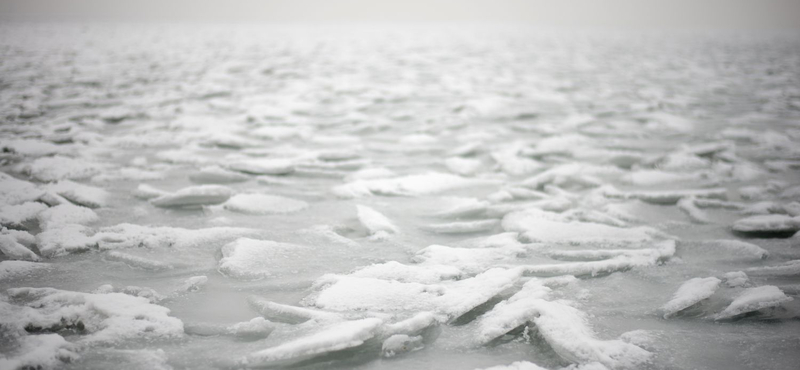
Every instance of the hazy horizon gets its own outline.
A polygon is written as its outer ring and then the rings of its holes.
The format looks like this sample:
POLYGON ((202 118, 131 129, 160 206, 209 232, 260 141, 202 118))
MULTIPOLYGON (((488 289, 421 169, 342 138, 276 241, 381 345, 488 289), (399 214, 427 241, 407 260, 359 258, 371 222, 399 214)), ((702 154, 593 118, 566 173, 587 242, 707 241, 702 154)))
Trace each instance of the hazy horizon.
POLYGON ((603 1, 581 0, 554 1, 540 0, 465 0, 392 1, 344 0, 270 0, 266 1, 248 0, 187 0, 123 2, 100 0, 0 0, 0 13, 5 20, 102 20, 123 21, 280 22, 323 23, 358 22, 378 23, 387 22, 469 22, 518 23, 546 26, 635 26, 730 28, 788 28, 797 29, 800 25, 800 1, 782 0, 702 0, 698 1, 632 0, 611 0, 603 1))

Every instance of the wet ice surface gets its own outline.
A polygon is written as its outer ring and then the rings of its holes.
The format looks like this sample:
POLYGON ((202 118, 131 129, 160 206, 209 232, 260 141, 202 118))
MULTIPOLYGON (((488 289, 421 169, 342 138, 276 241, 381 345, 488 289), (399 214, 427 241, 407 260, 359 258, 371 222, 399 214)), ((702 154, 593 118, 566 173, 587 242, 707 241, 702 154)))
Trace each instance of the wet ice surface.
POLYGON ((0 81, 2 166, 0 180, 0 368, 220 368, 265 367, 391 369, 395 368, 622 369, 795 369, 800 351, 800 235, 800 38, 796 35, 674 35, 562 34, 521 28, 432 26, 375 28, 136 25, 1 24, 0 81))

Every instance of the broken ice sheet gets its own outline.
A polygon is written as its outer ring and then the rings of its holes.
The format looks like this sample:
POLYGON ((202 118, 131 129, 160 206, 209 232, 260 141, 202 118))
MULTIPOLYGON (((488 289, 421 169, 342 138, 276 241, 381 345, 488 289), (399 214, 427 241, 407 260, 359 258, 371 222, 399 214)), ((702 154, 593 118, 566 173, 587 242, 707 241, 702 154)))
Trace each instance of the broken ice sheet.
POLYGON ((3 308, 50 320, 49 333, 16 326, 0 334, 0 367, 85 368, 197 368, 259 366, 310 368, 490 368, 527 369, 796 368, 795 338, 799 268, 797 251, 798 181, 797 74, 791 63, 799 58, 796 35, 729 37, 725 33, 659 34, 561 34, 523 27, 467 26, 324 27, 239 25, 66 24, 12 23, 0 24, 3 86, 0 95, 0 300, 3 308), (80 344, 102 333, 112 342, 80 344), (768 325, 753 324, 749 319, 768 319, 768 325), (718 60, 738 61, 715 69, 718 60))

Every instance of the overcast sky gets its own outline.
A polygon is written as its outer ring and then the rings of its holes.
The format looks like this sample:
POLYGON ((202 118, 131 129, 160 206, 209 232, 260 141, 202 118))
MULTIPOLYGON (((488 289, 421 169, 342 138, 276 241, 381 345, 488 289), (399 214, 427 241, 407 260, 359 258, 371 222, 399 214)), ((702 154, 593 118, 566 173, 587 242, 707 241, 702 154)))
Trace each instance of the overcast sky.
POLYGON ((322 22, 402 22, 455 21, 523 22, 539 25, 646 25, 666 26, 800 28, 800 0, 82 0, 81 0, 0 0, 0 13, 4 19, 83 19, 241 21, 322 22))

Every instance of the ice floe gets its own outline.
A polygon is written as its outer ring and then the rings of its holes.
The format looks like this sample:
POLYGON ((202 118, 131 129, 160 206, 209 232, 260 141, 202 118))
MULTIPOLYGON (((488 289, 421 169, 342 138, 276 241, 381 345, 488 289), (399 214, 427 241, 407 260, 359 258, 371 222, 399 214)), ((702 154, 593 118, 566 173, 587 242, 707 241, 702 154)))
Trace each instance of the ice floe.
POLYGON ((463 176, 467 176, 474 175, 478 170, 482 164, 479 160, 467 158, 456 157, 452 157, 445 160, 445 166, 452 172, 459 175, 463 176))
POLYGON ((562 215, 554 213, 533 209, 511 213, 505 216, 502 221, 503 230, 519 232, 522 237, 531 242, 582 242, 586 243, 619 242, 647 242, 663 234, 649 227, 639 227, 621 228, 592 222, 566 221, 562 215))
POLYGON ((0 225, 7 226, 22 226, 24 222, 35 220, 38 214, 48 208, 45 204, 37 202, 25 202, 25 203, 14 205, 0 206, 0 225))
POLYGON ((304 254, 310 249, 304 246, 286 243, 280 243, 272 241, 241 238, 222 247, 222 259, 220 259, 218 269, 223 275, 241 279, 259 279, 273 276, 287 257, 298 254, 304 254))
POLYGON ((361 205, 356 205, 357 215, 359 221, 368 231, 370 235, 377 236, 380 234, 393 234, 399 231, 397 227, 385 216, 377 211, 369 207, 361 205))
POLYGON ((171 248, 178 251, 185 250, 192 250, 198 248, 207 248, 226 243, 241 237, 259 235, 259 231, 254 229, 230 227, 216 227, 197 229, 188 229, 173 227, 153 227, 130 224, 121 224, 99 229, 93 237, 98 248, 104 250, 141 247, 146 248, 171 248))
POLYGON ((494 219, 487 220, 479 220, 432 224, 425 225, 421 227, 424 230, 435 233, 444 234, 457 234, 468 233, 485 232, 490 231, 496 228, 500 225, 500 220, 494 219))
POLYGON ((456 189, 494 184, 496 181, 461 177, 456 175, 433 172, 429 173, 384 179, 357 180, 334 188, 332 193, 343 198, 356 198, 373 195, 400 196, 406 196, 434 194, 456 189))
POLYGON ((789 236, 800 230, 800 216, 793 217, 784 215, 761 215, 753 216, 738 220, 733 224, 732 229, 737 232, 748 234, 766 234, 785 235, 789 236))
POLYGON ((721 312, 713 317, 716 320, 724 320, 733 319, 745 314, 761 310, 779 306, 782 304, 793 300, 793 298, 786 296, 778 287, 766 285, 752 288, 748 288, 743 291, 721 312))
POLYGON ((36 235, 36 244, 42 256, 49 257, 53 257, 78 252, 86 251, 97 245, 96 239, 92 237, 92 230, 85 226, 74 224, 69 224, 60 227, 44 231, 36 235))
POLYGON ((61 335, 55 334, 41 334, 37 335, 28 335, 21 338, 16 345, 7 352, 0 356, 0 368, 7 369, 46 369, 55 368, 74 361, 79 358, 78 354, 74 352, 73 345, 66 340, 61 335))
POLYGON ((0 172, 0 202, 4 205, 15 205, 24 203, 34 201, 44 194, 44 190, 40 189, 33 183, 15 178, 5 173, 0 172))
POLYGON ((271 365, 292 363, 301 360, 311 358, 318 355, 347 349, 359 346, 376 335, 383 320, 375 318, 368 318, 363 320, 348 321, 332 325, 310 335, 270 348, 252 353, 239 360, 237 365, 247 367, 261 367, 271 365))
POLYGON ((22 244, 18 243, 16 239, 8 235, 0 235, 0 253, 10 259, 18 260, 35 261, 40 260, 39 256, 22 244))
POLYGON ((520 277, 519 271, 495 268, 470 278, 441 284, 423 284, 411 282, 404 283, 399 281, 336 275, 325 275, 313 284, 319 291, 305 298, 304 302, 315 307, 331 310, 366 310, 391 312, 396 311, 431 311, 445 315, 451 320, 455 320, 476 307, 486 302, 515 283, 520 277))
POLYGON ((373 278, 385 280, 396 280, 402 282, 413 282, 425 284, 431 284, 440 282, 444 280, 455 280, 459 278, 463 275, 463 271, 455 266, 449 265, 436 265, 432 264, 414 265, 408 265, 393 261, 367 266, 359 269, 350 274, 352 277, 373 278))
POLYGON ((38 271, 52 269, 52 265, 45 263, 25 261, 5 260, 0 262, 0 282, 8 279, 30 275, 38 271))
POLYGON ((275 330, 275 325, 262 317, 258 317, 251 320, 230 325, 198 324, 185 324, 185 330, 187 334, 205 336, 227 335, 241 338, 260 339, 268 337, 271 332, 275 330))
POLYGON ((628 270, 632 268, 656 265, 672 257, 676 251, 675 241, 671 240, 654 243, 653 248, 647 248, 628 250, 600 250, 568 251, 551 253, 554 257, 563 256, 573 258, 589 259, 589 262, 574 262, 554 264, 525 265, 521 267, 524 274, 534 276, 555 276, 560 275, 595 276, 620 271, 628 270))
POLYGON ((229 199, 234 194, 233 190, 227 187, 218 185, 200 185, 181 189, 173 193, 170 193, 150 199, 150 203, 159 207, 197 207, 207 205, 213 205, 222 203, 229 199))
POLYGON ((749 277, 744 272, 740 271, 736 271, 732 272, 728 272, 723 275, 723 279, 725 282, 726 286, 730 288, 745 287, 750 284, 749 277))
POLYGON ((709 277, 707 278, 694 278, 689 280, 682 284, 674 294, 671 300, 665 304, 662 308, 664 318, 668 318, 676 315, 679 313, 708 298, 715 293, 721 282, 721 280, 715 277, 709 277))
POLYGON ((756 267, 752 267, 745 270, 748 274, 756 276, 800 276, 800 259, 796 259, 773 265, 756 267))
POLYGON ((37 214, 37 218, 42 229, 47 230, 59 228, 68 225, 85 225, 93 223, 99 220, 98 215, 92 210, 85 207, 73 205, 69 203, 65 203, 45 210, 37 214))
POLYGON ((236 212, 250 214, 287 214, 300 211, 309 207, 307 202, 290 198, 275 195, 246 193, 234 195, 223 204, 223 208, 236 212))
POLYGON ((507 300, 497 304, 493 309, 480 318, 478 341, 484 344, 520 326, 533 325, 548 344, 561 358, 572 363, 582 364, 594 362, 598 362, 610 368, 633 368, 651 360, 651 353, 635 345, 618 340, 598 340, 588 325, 586 314, 564 302, 546 300, 552 291, 539 280, 533 279, 526 283, 521 290, 507 300))
POLYGON ((232 170, 244 173, 258 175, 284 175, 289 174, 295 171, 295 161, 289 159, 275 158, 267 158, 263 159, 251 159, 234 162, 229 164, 228 168, 232 170))
POLYGON ((79 179, 88 178, 101 172, 106 167, 100 164, 86 160, 62 156, 56 156, 52 157, 46 157, 40 158, 31 163, 25 170, 35 179, 44 182, 49 182, 67 179, 79 179))
POLYGON ((78 205, 93 208, 103 207, 107 205, 109 193, 104 189, 77 183, 69 180, 63 180, 48 186, 47 189, 57 194, 78 205))
POLYGON ((188 176, 194 183, 209 184, 233 183, 247 181, 249 177, 240 173, 230 171, 218 166, 208 166, 200 169, 195 173, 188 176))
POLYGON ((21 305, 12 309, 17 319, 12 325, 31 331, 57 331, 67 329, 75 329, 82 334, 77 341, 82 344, 105 343, 117 343, 130 338, 174 338, 183 336, 183 325, 181 320, 168 315, 170 310, 164 307, 151 304, 147 299, 120 293, 96 294, 68 291, 49 288, 14 288, 8 290, 8 295, 21 305))
POLYGON ((403 334, 397 334, 388 338, 383 342, 381 351, 383 357, 393 357, 403 353, 421 349, 424 347, 422 336, 410 336, 403 334))
POLYGON ((481 370, 546 370, 546 369, 535 364, 527 361, 518 361, 512 363, 508 365, 500 365, 488 367, 481 370))

